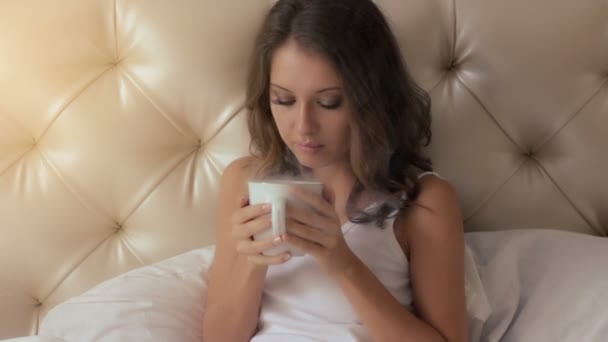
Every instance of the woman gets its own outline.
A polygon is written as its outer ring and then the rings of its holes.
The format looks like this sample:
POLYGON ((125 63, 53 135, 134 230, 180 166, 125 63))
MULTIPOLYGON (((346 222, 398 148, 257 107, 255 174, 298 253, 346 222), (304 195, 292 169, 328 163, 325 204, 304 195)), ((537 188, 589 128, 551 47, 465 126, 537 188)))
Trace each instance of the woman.
POLYGON ((247 88, 252 156, 237 160, 227 167, 222 178, 218 218, 216 257, 210 275, 204 327, 205 341, 467 341, 467 330, 464 285, 464 243, 462 221, 455 193, 450 185, 431 171, 431 163, 422 150, 430 141, 430 105, 428 95, 411 80, 402 61, 396 41, 382 13, 371 0, 279 0, 269 12, 256 42, 247 88), (268 205, 249 205, 246 194, 248 179, 273 176, 279 174, 313 177, 324 184, 323 197, 295 189, 292 194, 310 205, 314 211, 289 207, 287 211, 288 234, 272 240, 253 241, 252 236, 270 227, 268 205), (266 257, 262 251, 286 242, 304 251, 306 256, 292 258, 288 253, 266 257))

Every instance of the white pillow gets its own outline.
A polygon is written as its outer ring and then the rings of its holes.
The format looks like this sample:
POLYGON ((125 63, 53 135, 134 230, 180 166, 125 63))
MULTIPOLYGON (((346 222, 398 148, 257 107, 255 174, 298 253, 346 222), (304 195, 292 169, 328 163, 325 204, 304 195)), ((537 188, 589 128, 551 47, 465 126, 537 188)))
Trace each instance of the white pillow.
POLYGON ((608 341, 608 275, 606 271, 608 260, 608 239, 581 234, 552 230, 531 230, 527 229, 484 233, 467 233, 465 239, 478 260, 478 269, 492 312, 483 326, 480 341, 523 342, 554 341, 567 342, 608 341))
POLYGON ((100 284, 81 295, 70 299, 50 310, 40 326, 40 335, 49 335, 69 341, 181 341, 202 341, 202 322, 207 285, 207 272, 213 259, 214 245, 192 251, 167 259, 156 264, 139 268, 123 274, 100 284))

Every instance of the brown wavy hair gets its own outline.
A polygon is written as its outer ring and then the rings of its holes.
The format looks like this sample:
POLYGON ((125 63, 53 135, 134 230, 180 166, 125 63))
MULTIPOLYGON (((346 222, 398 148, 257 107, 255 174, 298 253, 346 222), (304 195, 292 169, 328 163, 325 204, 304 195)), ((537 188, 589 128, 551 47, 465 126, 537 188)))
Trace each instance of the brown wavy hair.
POLYGON ((246 106, 249 110, 248 125, 251 136, 250 153, 262 161, 261 173, 265 176, 283 174, 300 175, 306 172, 282 140, 271 113, 269 94, 271 64, 274 51, 289 39, 293 39, 302 46, 324 56, 333 66, 343 80, 346 95, 354 106, 350 152, 350 163, 357 180, 347 202, 347 213, 352 222, 376 222, 379 226, 387 218, 413 203, 419 192, 418 174, 422 171, 432 171, 431 160, 424 153, 424 149, 431 141, 431 130, 430 99, 427 93, 416 84, 408 73, 395 38, 383 14, 371 0, 279 0, 270 10, 256 39, 248 76, 246 106), (359 210, 356 205, 363 190, 382 194, 385 199, 374 211, 359 210))

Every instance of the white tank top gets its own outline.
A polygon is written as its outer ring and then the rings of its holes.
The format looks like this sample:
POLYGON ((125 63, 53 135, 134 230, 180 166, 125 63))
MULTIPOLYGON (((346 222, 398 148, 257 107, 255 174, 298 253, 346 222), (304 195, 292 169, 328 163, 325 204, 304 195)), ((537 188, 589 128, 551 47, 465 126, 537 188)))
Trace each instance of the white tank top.
MULTIPOLYGON (((295 257, 283 264, 269 267, 262 299, 259 321, 259 331, 251 340, 252 342, 287 341, 372 341, 371 337, 337 283, 319 268, 312 256, 306 255, 299 257, 295 257)), ((396 238, 393 227, 394 217, 384 221, 384 227, 380 228, 373 223, 359 224, 348 222, 341 227, 347 244, 393 296, 407 309, 412 310, 412 295, 407 258, 396 238)))

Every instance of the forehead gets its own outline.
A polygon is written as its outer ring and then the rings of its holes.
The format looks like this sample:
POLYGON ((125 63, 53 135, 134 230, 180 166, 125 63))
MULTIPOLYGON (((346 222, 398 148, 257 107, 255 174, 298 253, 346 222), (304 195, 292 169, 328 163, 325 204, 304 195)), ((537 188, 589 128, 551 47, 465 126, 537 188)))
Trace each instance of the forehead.
POLYGON ((280 46, 274 51, 271 63, 270 78, 271 82, 287 88, 291 90, 313 91, 320 88, 341 86, 341 78, 338 73, 328 59, 312 50, 303 47, 294 40, 290 39, 284 44, 280 46))

